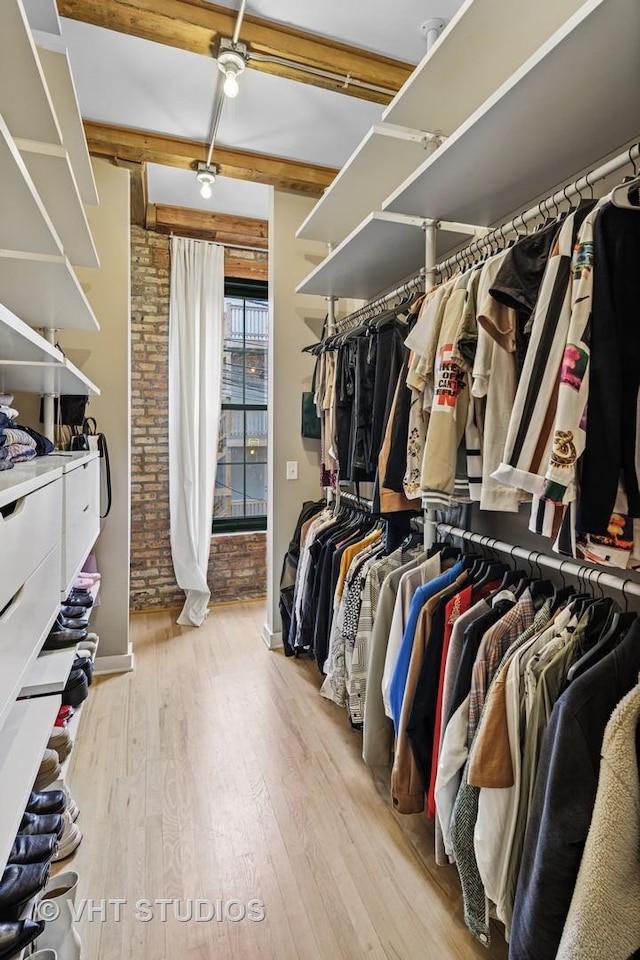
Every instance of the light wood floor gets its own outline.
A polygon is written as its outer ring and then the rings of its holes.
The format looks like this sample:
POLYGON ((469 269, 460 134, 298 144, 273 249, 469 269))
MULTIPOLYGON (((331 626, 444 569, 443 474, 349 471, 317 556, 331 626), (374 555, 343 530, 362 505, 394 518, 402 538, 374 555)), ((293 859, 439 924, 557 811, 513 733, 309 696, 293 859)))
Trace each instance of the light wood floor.
POLYGON ((507 951, 497 930, 490 951, 476 943, 463 925, 456 868, 439 868, 433 863, 431 827, 420 817, 398 817, 389 805, 386 783, 375 782, 360 757, 361 737, 349 725, 342 710, 318 696, 319 676, 312 663, 286 659, 281 652, 267 652, 260 638, 264 610, 261 602, 217 607, 200 630, 176 627, 170 612, 136 617, 133 626, 136 671, 94 683, 70 769, 71 790, 80 806, 84 841, 67 866, 80 872, 80 898, 128 898, 119 923, 114 921, 115 907, 106 904, 107 920, 80 921, 84 960, 270 960, 463 960, 506 957, 507 951), (263 922, 178 922, 171 904, 164 924, 157 905, 153 922, 136 920, 136 900, 179 899, 181 916, 188 916, 187 899, 264 901, 266 916, 263 922))

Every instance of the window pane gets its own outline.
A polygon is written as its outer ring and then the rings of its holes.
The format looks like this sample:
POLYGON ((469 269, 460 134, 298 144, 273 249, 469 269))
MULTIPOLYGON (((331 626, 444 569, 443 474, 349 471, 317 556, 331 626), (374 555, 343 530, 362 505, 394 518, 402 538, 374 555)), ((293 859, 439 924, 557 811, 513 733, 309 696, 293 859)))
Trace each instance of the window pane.
POLYGON ((257 406, 267 407, 267 391, 268 305, 266 300, 247 295, 225 296, 225 315, 222 402, 240 409, 222 409, 218 450, 215 498, 215 519, 266 517, 267 453, 267 429, 268 419, 266 409, 250 409, 257 406))

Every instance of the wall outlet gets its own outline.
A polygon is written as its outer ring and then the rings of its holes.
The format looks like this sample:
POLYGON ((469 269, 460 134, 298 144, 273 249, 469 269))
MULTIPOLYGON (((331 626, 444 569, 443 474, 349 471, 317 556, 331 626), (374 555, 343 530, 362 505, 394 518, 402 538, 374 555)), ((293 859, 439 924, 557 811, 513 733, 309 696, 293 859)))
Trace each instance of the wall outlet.
POLYGON ((286 480, 298 480, 298 461, 287 461, 286 466, 286 480))

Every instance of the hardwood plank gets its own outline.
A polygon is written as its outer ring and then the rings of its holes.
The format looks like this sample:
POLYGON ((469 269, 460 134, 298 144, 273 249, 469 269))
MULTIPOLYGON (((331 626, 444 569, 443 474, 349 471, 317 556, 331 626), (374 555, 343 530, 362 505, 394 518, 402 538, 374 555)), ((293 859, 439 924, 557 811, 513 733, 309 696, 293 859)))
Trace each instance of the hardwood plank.
POLYGON ((268 282, 268 261, 266 255, 258 254, 254 254, 252 258, 250 257, 241 256, 239 251, 226 248, 225 251, 225 277, 235 279, 253 279, 268 282))
POLYGON ((387 774, 372 775, 361 760, 361 734, 351 729, 344 712, 319 696, 320 675, 312 662, 287 660, 280 651, 267 651, 260 637, 264 608, 260 602, 217 606, 199 631, 176 627, 174 613, 136 615, 132 625, 137 668, 132 674, 101 679, 93 685, 70 770, 70 785, 81 808, 85 838, 73 859, 62 866, 79 870, 81 898, 127 897, 122 923, 79 922, 86 955, 147 960, 150 956, 194 960, 324 960, 505 960, 508 951, 496 927, 489 950, 477 943, 464 926, 456 869, 434 865, 432 828, 421 816, 400 818, 391 808, 387 774), (177 898, 184 916, 186 899, 263 899, 267 913, 263 922, 179 922, 170 906, 167 921, 139 922, 134 913, 136 899, 177 898))
MULTIPOLYGON (((289 26, 248 15, 243 20, 241 39, 251 53, 274 56, 291 61, 292 66, 249 60, 248 67, 381 104, 388 104, 413 71, 412 65, 289 26), (296 64, 317 69, 322 69, 372 85, 381 90, 371 90, 308 73, 296 68, 296 64)), ((236 18, 236 12, 201 0, 110 0, 109 4, 101 0, 57 0, 60 15, 210 57, 221 36, 229 38, 233 35, 236 18)))
MULTIPOLYGON (((151 162, 195 171, 198 161, 206 161, 208 149, 207 143, 147 131, 84 120, 84 127, 90 153, 96 156, 139 162, 151 162)), ((216 144, 215 159, 220 175, 271 185, 278 188, 319 197, 324 188, 329 185, 337 173, 335 169, 318 165, 308 164, 285 158, 239 150, 216 144)))

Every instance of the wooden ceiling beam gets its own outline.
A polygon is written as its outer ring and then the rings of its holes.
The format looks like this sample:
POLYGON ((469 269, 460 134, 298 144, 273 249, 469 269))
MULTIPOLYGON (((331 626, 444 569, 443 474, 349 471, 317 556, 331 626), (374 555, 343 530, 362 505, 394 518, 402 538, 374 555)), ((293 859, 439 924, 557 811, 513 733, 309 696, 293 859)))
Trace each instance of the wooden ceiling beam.
POLYGON ((158 233, 205 239, 228 245, 268 250, 268 222, 264 220, 161 204, 150 204, 147 209, 146 226, 158 233))
MULTIPOLYGON (((248 59, 250 68, 386 105, 408 78, 413 69, 412 65, 289 26, 251 16, 245 16, 240 37, 250 53, 282 58, 297 65, 329 71, 382 89, 372 90, 309 73, 291 66, 248 59)), ((200 0, 66 0, 58 0, 59 15, 207 56, 221 37, 232 37, 236 18, 235 11, 200 0)))
MULTIPOLYGON (((154 163, 195 170, 198 161, 206 161, 208 147, 207 143, 172 136, 85 120, 84 126, 90 153, 96 156, 129 161, 154 163)), ((262 183, 312 196, 319 196, 335 177, 337 169, 231 148, 216 144, 214 159, 222 176, 262 183)))

